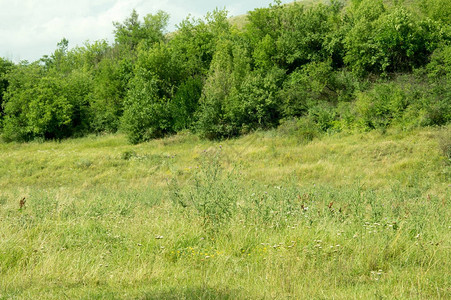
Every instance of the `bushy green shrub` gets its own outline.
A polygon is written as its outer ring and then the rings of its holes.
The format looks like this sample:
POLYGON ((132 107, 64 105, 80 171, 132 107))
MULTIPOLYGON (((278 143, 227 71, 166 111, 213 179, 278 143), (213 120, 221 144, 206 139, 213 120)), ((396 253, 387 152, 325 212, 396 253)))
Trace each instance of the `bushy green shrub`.
POLYGON ((451 82, 442 81, 441 84, 437 84, 431 87, 424 91, 423 96, 420 100, 421 100, 421 104, 418 110, 420 114, 419 123, 420 126, 434 126, 432 125, 440 126, 445 125, 451 121, 451 82))
POLYGON ((393 83, 381 83, 376 85, 368 91, 358 93, 356 103, 357 117, 357 121, 360 127, 366 130, 375 129, 382 129, 386 128, 393 123, 401 119, 404 111, 407 107, 409 103, 406 94, 402 88, 393 83))
POLYGON ((329 93, 329 102, 336 104, 343 102, 351 102, 355 100, 355 95, 356 91, 367 89, 368 81, 363 78, 359 78, 352 72, 344 68, 332 72, 328 80, 326 88, 329 93))
POLYGON ((340 102, 337 106, 335 110, 336 115, 336 119, 333 124, 333 130, 339 132, 345 131, 346 132, 351 132, 355 130, 356 124, 356 117, 355 106, 353 102, 340 102))
POLYGON ((334 127, 337 116, 335 107, 334 107, 329 104, 325 103, 314 106, 309 109, 308 115, 311 120, 316 124, 320 131, 325 132, 329 131, 334 127))
POLYGON ((451 121, 451 86, 451 47, 447 45, 441 45, 431 56, 429 64, 424 68, 416 70, 414 77, 414 81, 411 86, 410 91, 411 104, 405 114, 405 120, 411 124, 417 126, 443 126, 451 121))
POLYGON ((451 2, 447 0, 419 0, 419 8, 429 17, 435 20, 447 25, 451 24, 451 2))
POLYGON ((92 127, 95 132, 115 132, 119 129, 120 123, 120 119, 123 113, 124 105, 128 83, 132 75, 133 67, 131 58, 109 57, 100 61, 97 66, 94 78, 94 85, 92 97, 90 103, 92 115, 92 127))
POLYGON ((329 85, 332 74, 332 69, 329 61, 325 62, 315 62, 307 64, 290 74, 286 81, 285 80, 283 88, 279 93, 282 101, 284 115, 288 117, 305 115, 309 108, 316 105, 320 101, 328 101, 328 92, 332 92, 329 85))
POLYGON ((2 120, 4 115, 3 108, 3 95, 6 91, 9 84, 6 75, 10 70, 13 66, 12 62, 11 62, 0 57, 0 130, 2 127, 2 120))
POLYGON ((436 79, 444 77, 451 80, 451 45, 443 44, 438 47, 431 56, 429 64, 426 67, 427 73, 430 78, 436 79))
POLYGON ((239 130, 245 126, 252 129, 273 127, 278 121, 280 117, 280 105, 277 93, 282 82, 285 76, 285 71, 274 67, 265 74, 257 72, 252 72, 245 77, 239 88, 232 93, 224 109, 228 118, 235 127, 239 130))
POLYGON ((202 88, 203 84, 200 77, 196 77, 192 78, 189 78, 179 86, 177 91, 174 97, 170 103, 170 110, 174 120, 174 130, 179 131, 190 128, 192 127, 195 121, 195 114, 198 108, 198 103, 201 96, 202 88))
POLYGON ((299 141, 303 142, 307 142, 311 141, 316 138, 320 137, 322 133, 321 130, 315 122, 312 117, 308 116, 303 116, 305 117, 297 118, 283 119, 277 130, 283 135, 292 136, 296 137, 299 141))
POLYGON ((379 74, 383 73, 411 71, 413 68, 425 65, 428 61, 429 55, 436 49, 441 38, 441 28, 439 24, 430 20, 420 20, 405 8, 399 7, 387 9, 381 0, 377 1, 363 0, 355 11, 349 31, 344 40, 346 52, 344 60, 356 73, 362 75, 372 73, 379 74))
POLYGON ((21 65, 8 75, 10 85, 6 94, 4 107, 6 116, 4 121, 3 138, 8 141, 28 141, 36 138, 59 139, 84 133, 89 130, 90 119, 89 114, 89 96, 91 89, 91 81, 89 75, 83 72, 75 71, 63 76, 57 73, 45 73, 42 67, 36 64, 30 65, 21 65))
POLYGON ((172 132, 172 119, 170 113, 168 100, 165 98, 160 98, 158 94, 158 80, 153 74, 143 71, 139 75, 130 81, 130 89, 125 100, 124 109, 124 113, 121 120, 123 130, 127 133, 128 138, 131 143, 139 143, 154 138, 158 138, 172 132))

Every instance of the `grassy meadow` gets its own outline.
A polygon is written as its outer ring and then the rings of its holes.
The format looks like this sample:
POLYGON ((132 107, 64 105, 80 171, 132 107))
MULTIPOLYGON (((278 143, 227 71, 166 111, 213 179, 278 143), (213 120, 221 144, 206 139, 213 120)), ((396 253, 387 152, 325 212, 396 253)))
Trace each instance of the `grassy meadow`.
POLYGON ((451 299, 451 186, 451 164, 443 149, 450 144, 450 127, 441 129, 429 128, 405 132, 394 130, 347 135, 337 134, 306 142, 292 136, 282 136, 276 130, 258 132, 238 138, 219 142, 207 141, 187 133, 131 146, 124 135, 91 136, 59 142, 0 143, 0 299, 344 299, 451 299))

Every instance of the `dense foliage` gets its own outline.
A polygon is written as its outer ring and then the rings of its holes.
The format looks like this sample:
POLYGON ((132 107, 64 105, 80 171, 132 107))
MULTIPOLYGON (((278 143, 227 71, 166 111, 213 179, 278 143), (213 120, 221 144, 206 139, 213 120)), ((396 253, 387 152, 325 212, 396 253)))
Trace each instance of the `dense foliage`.
POLYGON ((248 13, 244 27, 239 28, 230 23, 226 11, 214 11, 202 19, 186 18, 173 33, 165 33, 169 16, 164 12, 146 15, 141 22, 135 10, 123 23, 115 22, 115 42, 111 45, 102 40, 69 50, 67 39, 63 39, 53 54, 33 63, 23 62, 15 64, 0 58, 0 130, 5 141, 27 141, 35 139, 58 139, 91 133, 124 131, 132 144, 189 129, 207 138, 227 138, 254 130, 282 126, 286 132, 295 132, 309 139, 322 132, 384 129, 391 125, 407 129, 420 126, 443 125, 451 121, 451 2, 443 0, 386 1, 380 0, 357 0, 342 2, 333 0, 328 4, 298 4, 282 5, 277 1, 268 8, 260 8, 248 13))

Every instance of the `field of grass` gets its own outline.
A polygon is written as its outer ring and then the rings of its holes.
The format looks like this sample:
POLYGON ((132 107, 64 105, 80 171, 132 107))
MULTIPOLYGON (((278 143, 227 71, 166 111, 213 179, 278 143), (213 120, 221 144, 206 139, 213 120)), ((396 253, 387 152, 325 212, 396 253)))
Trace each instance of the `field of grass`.
POLYGON ((447 129, 424 129, 410 132, 390 131, 386 133, 374 132, 350 135, 336 134, 306 143, 291 137, 280 136, 276 131, 259 132, 236 139, 219 142, 204 141, 189 133, 137 145, 129 145, 123 135, 95 136, 58 142, 18 144, 0 144, 0 299, 62 299, 66 298, 113 299, 299 299, 451 299, 451 185, 451 165, 440 146, 451 130, 447 129))

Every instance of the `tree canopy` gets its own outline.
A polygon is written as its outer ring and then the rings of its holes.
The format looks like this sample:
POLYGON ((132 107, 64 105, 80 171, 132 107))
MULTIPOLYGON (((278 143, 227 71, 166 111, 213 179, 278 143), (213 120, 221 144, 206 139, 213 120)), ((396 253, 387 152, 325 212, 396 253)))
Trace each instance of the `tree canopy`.
POLYGON ((248 13, 245 25, 238 27, 231 23, 225 10, 215 10, 201 19, 187 17, 171 34, 166 31, 169 15, 161 11, 141 17, 134 10, 123 22, 114 22, 114 43, 110 44, 103 40, 70 49, 68 39, 62 39, 53 53, 33 63, 24 62, 15 64, 0 57, 0 133, 5 141, 27 141, 35 139, 58 139, 93 133, 124 131, 132 144, 190 129, 207 138, 228 138, 254 130, 273 128, 291 121, 300 132, 368 130, 396 126, 406 129, 418 126, 444 125, 451 121, 451 21, 451 2, 442 0, 389 1, 377 0, 356 0, 343 2, 335 0, 327 4, 320 3, 283 5, 278 1, 266 8, 259 8, 248 13))

